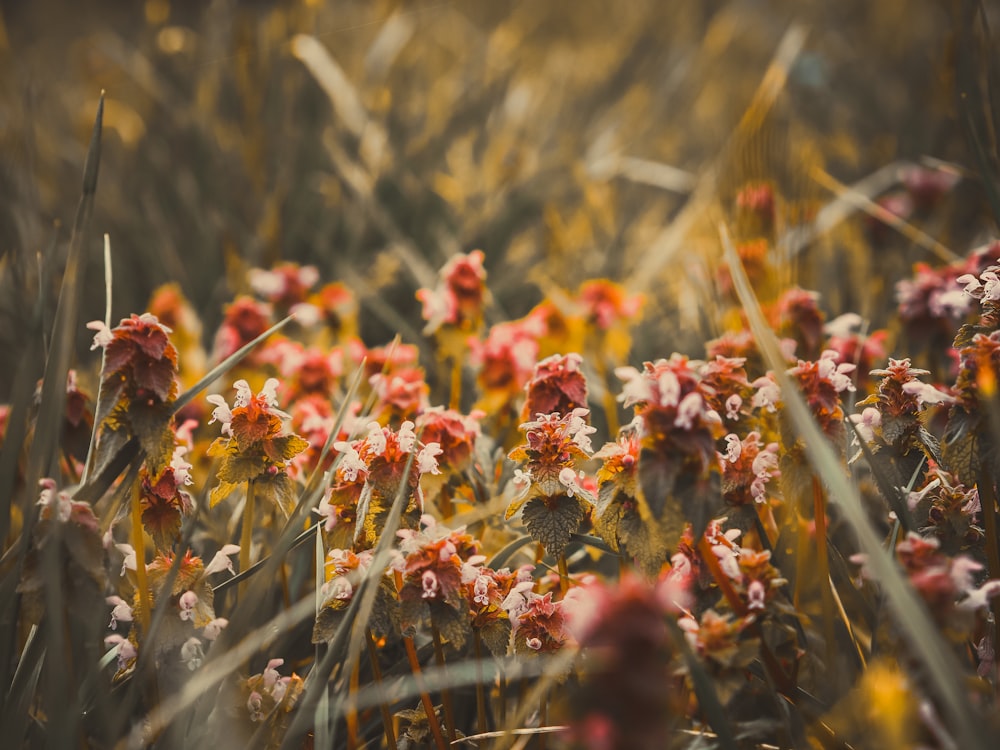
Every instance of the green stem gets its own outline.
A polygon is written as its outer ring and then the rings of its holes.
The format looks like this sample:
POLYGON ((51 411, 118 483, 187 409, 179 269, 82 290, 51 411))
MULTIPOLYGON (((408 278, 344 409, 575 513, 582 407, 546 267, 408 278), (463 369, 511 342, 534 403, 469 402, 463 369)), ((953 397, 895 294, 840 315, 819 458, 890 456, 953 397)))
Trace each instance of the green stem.
MULTIPOLYGON (((243 514, 239 560, 239 566, 241 574, 250 568, 251 550, 253 538, 253 520, 255 507, 255 480, 251 478, 248 482, 243 514)), ((246 582, 239 584, 238 593, 238 598, 242 601, 245 592, 246 582)))
POLYGON ((151 612, 151 603, 145 561, 145 554, 144 531, 141 517, 142 513, 141 502, 141 478, 137 478, 133 488, 131 503, 132 529, 133 545, 136 561, 136 576, 140 602, 139 623, 141 631, 144 635, 148 631, 151 612))
POLYGON ((826 507, 826 500, 821 483, 817 477, 813 477, 813 494, 817 563, 821 596, 821 603, 824 621, 824 635, 826 640, 828 664, 833 664, 836 657, 836 647, 834 633, 834 627, 835 611, 829 565, 827 538, 826 507))
POLYGON ((476 691, 477 713, 477 733, 482 734, 487 732, 485 695, 483 683, 482 656, 482 643, 480 633, 478 629, 473 629, 474 641, 474 653, 476 661, 476 691))

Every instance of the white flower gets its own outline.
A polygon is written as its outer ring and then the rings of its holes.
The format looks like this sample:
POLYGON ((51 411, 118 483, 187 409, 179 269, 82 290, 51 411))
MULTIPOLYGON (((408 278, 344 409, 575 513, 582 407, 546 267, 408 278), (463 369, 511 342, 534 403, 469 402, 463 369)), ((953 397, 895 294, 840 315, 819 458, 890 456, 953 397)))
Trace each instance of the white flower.
POLYGON ((86 328, 96 331, 94 336, 92 345, 90 348, 92 351, 98 348, 104 348, 113 341, 114 337, 112 331, 103 321, 95 320, 87 323, 86 328))
POLYGON ((241 548, 237 545, 229 544, 223 546, 215 555, 211 561, 205 568, 204 575, 209 575, 226 570, 235 575, 233 564, 229 557, 238 553, 241 548))
POLYGON ((735 464, 740 458, 742 451, 742 443, 738 435, 731 433, 725 436, 725 440, 727 447, 725 455, 725 459, 731 463, 735 464))
POLYGON ((862 325, 863 319, 859 314, 851 312, 843 314, 824 325, 823 329, 825 334, 830 337, 843 338, 848 338, 862 325))
POLYGON ((136 553, 131 545, 124 543, 118 543, 114 545, 124 556, 124 558, 120 575, 124 576, 126 570, 136 570, 137 562, 136 553))
POLYGON ((957 402, 956 398, 936 389, 935 387, 917 380, 912 380, 902 384, 902 390, 906 393, 917 397, 918 405, 929 404, 951 404, 957 402))
POLYGON ((439 583, 436 574, 430 570, 426 570, 423 574, 421 580, 423 592, 422 594, 422 598, 433 598, 436 596, 439 589, 439 583))
POLYGON ((751 384, 756 390, 751 402, 752 407, 757 408, 764 408, 770 412, 776 412, 776 405, 781 401, 781 393, 780 388, 776 382, 768 377, 764 376, 757 379, 751 384))
POLYGON ((414 429, 414 423, 408 419, 401 424, 397 434, 397 438, 400 451, 407 453, 412 453, 416 442, 416 435, 414 429))
POLYGON ((200 667, 204 659, 204 652, 200 640, 196 637, 190 637, 182 646, 180 652, 180 656, 183 663, 187 666, 190 671, 194 671, 200 667))
POLYGON ((527 638, 526 643, 527 647, 533 650, 540 650, 542 646, 542 642, 538 637, 527 638))
POLYGON ((377 421, 370 421, 367 426, 367 435, 365 439, 373 454, 378 455, 384 453, 387 443, 386 437, 383 429, 377 421))
POLYGON ((197 604, 199 599, 195 592, 188 590, 179 597, 178 604, 180 610, 179 614, 181 621, 187 621, 192 619, 193 615, 193 609, 197 604))
POLYGON ((626 408, 640 402, 650 401, 654 395, 651 383, 636 368, 629 366, 615 368, 615 375, 621 380, 625 382, 621 393, 618 397, 626 408))
POLYGON ((765 607, 765 599, 766 591, 764 586, 759 580, 752 580, 747 590, 748 598, 748 610, 763 610, 765 607))
POLYGON ((334 442, 334 448, 342 454, 340 466, 340 470, 345 481, 350 482, 356 482, 360 471, 367 474, 368 468, 353 445, 349 442, 343 441, 334 442))
POLYGON ((674 426, 688 431, 694 427, 694 420, 701 416, 703 409, 703 401, 701 396, 697 391, 692 391, 683 398, 677 407, 677 415, 674 421, 674 426))
POLYGON ((657 379, 657 385, 659 392, 659 406, 668 407, 676 406, 680 397, 681 389, 681 385, 679 380, 674 372, 670 370, 664 370, 657 379))
POLYGON ((133 621, 133 610, 124 600, 117 596, 110 596, 106 598, 106 603, 114 605, 111 615, 111 620, 108 626, 115 631, 118 621, 129 622, 133 621))
POLYGON ((881 425, 881 413, 876 407, 866 407, 861 414, 852 414, 849 418, 856 427, 858 435, 867 443, 872 443, 875 436, 874 430, 881 425))
POLYGON ((560 483, 567 488, 567 494, 571 497, 573 497, 575 492, 579 490, 579 486, 577 480, 577 475, 571 467, 565 467, 560 472, 558 478, 560 483))
POLYGON ((417 455, 417 469, 420 474, 427 474, 425 473, 437 474, 441 474, 436 456, 441 455, 443 452, 438 442, 432 442, 426 444, 417 455))
POLYGON ((228 620, 224 618, 215 618, 203 627, 203 634, 206 639, 214 641, 225 627, 228 625, 228 620))
POLYGON ((738 421, 740 416, 739 410, 742 407, 743 401, 742 397, 738 394, 733 394, 728 397, 725 403, 726 411, 726 417, 733 421, 738 421))
POLYGON ((205 398, 210 403, 216 406, 212 413, 212 417, 207 424, 212 424, 217 421, 222 424, 221 432, 225 435, 231 435, 231 429, 232 413, 229 406, 222 395, 216 394, 211 394, 205 398))
POLYGON ((234 400, 234 408, 246 407, 250 402, 253 396, 252 391, 247 381, 243 379, 235 381, 233 388, 238 392, 234 400))

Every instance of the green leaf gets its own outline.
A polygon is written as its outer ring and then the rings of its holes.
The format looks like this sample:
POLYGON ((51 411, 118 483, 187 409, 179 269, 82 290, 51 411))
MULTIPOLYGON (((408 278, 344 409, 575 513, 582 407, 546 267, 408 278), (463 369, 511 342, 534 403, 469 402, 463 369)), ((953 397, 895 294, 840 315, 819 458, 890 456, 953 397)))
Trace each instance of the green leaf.
POLYGON ((541 543, 550 554, 558 557, 567 545, 573 533, 577 532, 585 516, 585 508, 577 498, 566 495, 544 498, 534 498, 523 507, 522 516, 527 530, 533 539, 541 543))
POLYGON ((224 457, 219 468, 218 477, 222 482, 237 485, 260 477, 265 473, 268 463, 265 457, 257 455, 243 455, 239 453, 230 452, 224 457))

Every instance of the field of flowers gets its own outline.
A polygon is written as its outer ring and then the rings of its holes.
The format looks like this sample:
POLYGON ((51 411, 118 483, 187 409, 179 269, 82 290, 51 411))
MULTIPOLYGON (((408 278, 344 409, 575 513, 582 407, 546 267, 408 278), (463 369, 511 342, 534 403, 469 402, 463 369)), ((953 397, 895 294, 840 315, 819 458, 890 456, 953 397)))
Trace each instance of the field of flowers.
POLYGON ((52 3, 0 5, 0 344, 8 352, 0 387, 0 745, 37 748, 576 748, 588 750, 738 748, 994 748, 999 741, 1000 533, 1000 124, 999 16, 981 2, 759 2, 381 2, 195 3, 148 0, 126 10, 88 1, 47 25, 52 3))

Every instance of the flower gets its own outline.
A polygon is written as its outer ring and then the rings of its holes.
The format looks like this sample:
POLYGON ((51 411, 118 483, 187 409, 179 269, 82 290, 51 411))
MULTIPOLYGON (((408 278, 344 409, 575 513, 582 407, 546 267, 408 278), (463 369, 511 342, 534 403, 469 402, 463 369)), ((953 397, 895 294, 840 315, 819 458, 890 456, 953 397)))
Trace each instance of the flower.
POLYGON ((586 380, 580 368, 583 360, 580 354, 571 353, 564 355, 553 355, 536 364, 531 378, 525 386, 526 398, 521 417, 526 421, 536 414, 547 414, 554 413, 567 414, 575 409, 587 407, 587 385, 586 380))
POLYGON ((270 377, 257 395, 253 394, 246 380, 238 380, 234 385, 236 396, 231 410, 220 397, 209 397, 210 403, 217 404, 212 419, 222 423, 222 437, 216 439, 209 448, 208 455, 222 459, 218 471, 219 482, 210 493, 210 506, 213 507, 234 491, 240 483, 253 481, 258 496, 275 503, 286 515, 294 505, 294 488, 287 472, 289 461, 309 447, 309 443, 299 435, 286 432, 282 421, 291 419, 289 415, 277 408, 277 389, 280 382, 270 377))
POLYGON ((418 290, 417 299, 423 303, 423 318, 427 321, 424 334, 436 333, 443 325, 474 332, 481 320, 487 292, 485 286, 486 272, 483 266, 485 255, 481 250, 475 250, 468 254, 456 254, 441 268, 438 286, 433 290, 425 288, 418 290))

